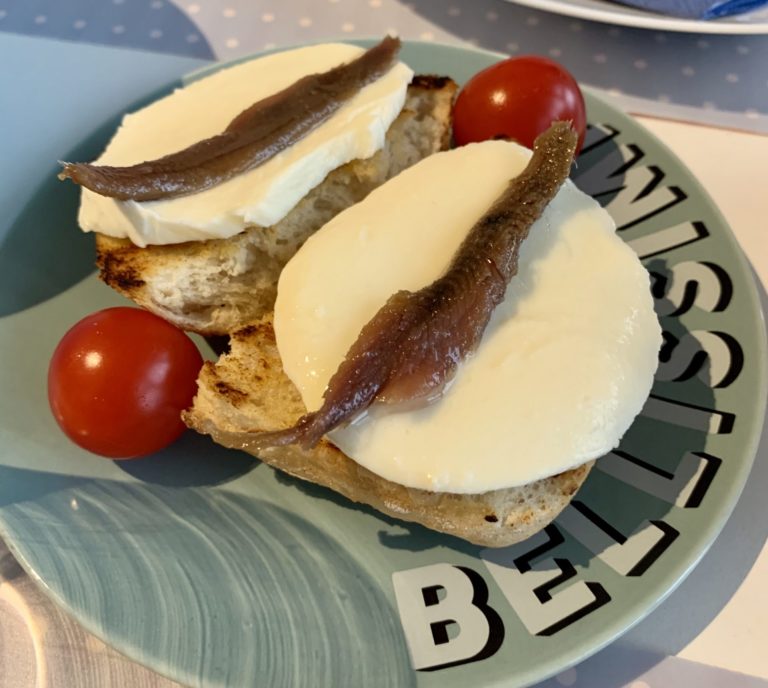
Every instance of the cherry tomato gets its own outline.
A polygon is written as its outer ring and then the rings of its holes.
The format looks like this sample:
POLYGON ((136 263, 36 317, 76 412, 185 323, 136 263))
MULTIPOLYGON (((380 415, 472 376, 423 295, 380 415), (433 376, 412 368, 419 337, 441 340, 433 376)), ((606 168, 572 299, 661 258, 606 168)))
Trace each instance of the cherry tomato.
POLYGON ((509 138, 531 149, 536 137, 557 120, 570 120, 579 136, 577 154, 583 144, 586 126, 586 113, 583 95, 573 76, 556 62, 538 56, 522 56, 503 60, 474 75, 461 90, 455 104, 453 129, 455 143, 459 145, 501 137, 509 138))
POLYGON ((196 377, 202 365, 202 358, 196 346, 183 332, 149 312, 133 308, 117 307, 100 311, 83 318, 65 334, 53 354, 48 373, 48 397, 53 414, 66 436, 85 449, 109 458, 132 458, 158 451, 178 438, 185 428, 180 416, 182 410, 189 407, 196 391, 196 377))

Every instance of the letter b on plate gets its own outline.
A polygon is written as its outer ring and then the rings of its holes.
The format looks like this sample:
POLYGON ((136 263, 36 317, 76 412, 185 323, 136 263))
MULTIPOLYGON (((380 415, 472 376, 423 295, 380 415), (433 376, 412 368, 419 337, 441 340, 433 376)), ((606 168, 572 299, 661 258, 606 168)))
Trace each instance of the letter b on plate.
POLYGON ((481 576, 471 569, 444 564, 437 564, 393 573, 392 577, 399 613, 411 656, 413 668, 417 670, 430 670, 479 660, 490 656, 496 652, 503 641, 504 629, 500 616, 488 604, 488 588, 481 576))

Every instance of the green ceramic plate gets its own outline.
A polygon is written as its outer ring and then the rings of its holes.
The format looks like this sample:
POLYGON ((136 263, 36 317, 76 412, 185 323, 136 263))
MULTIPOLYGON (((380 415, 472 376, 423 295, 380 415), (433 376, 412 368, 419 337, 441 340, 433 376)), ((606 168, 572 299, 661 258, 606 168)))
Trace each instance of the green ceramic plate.
MULTIPOLYGON (((197 686, 506 686, 531 684, 576 663, 617 637, 660 603, 703 555, 732 510, 750 469, 764 412, 766 350, 755 286, 732 234, 697 182, 663 146, 631 119, 589 96, 590 133, 575 178, 615 216, 620 235, 637 251, 653 276, 653 291, 666 335, 652 397, 617 451, 602 459, 570 507, 544 533, 518 546, 493 552, 384 517, 319 488, 284 477, 245 456, 218 448, 205 438, 189 434, 161 456, 120 464, 93 457, 65 441, 49 414, 46 399, 46 364, 61 334, 85 313, 123 302, 92 274, 92 243, 74 229, 77 191, 53 180, 54 164, 29 206, 13 224, 0 252, 0 274, 25 287, 0 290, 0 354, 4 362, 0 400, 0 531, 22 563, 54 599, 89 629, 130 657, 184 683, 197 686)), ((449 74, 461 81, 500 57, 486 52, 425 44, 407 44, 403 56, 418 72, 449 74)), ((81 160, 98 153, 115 124, 109 121, 67 157, 81 160)))

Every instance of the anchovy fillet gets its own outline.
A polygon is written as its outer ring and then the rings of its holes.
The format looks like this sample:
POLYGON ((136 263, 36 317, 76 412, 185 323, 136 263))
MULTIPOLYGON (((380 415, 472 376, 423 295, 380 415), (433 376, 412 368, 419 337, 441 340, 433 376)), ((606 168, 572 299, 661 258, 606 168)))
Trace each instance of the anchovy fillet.
POLYGON ((64 163, 59 179, 69 179, 101 195, 123 200, 148 201, 172 198, 205 190, 263 164, 280 152, 301 139, 332 116, 341 106, 368 84, 379 78, 391 68, 400 49, 400 40, 389 36, 356 59, 325 72, 304 77, 285 89, 254 104, 235 117, 224 132, 161 158, 126 167, 103 166, 85 163, 64 163))
POLYGON ((375 402, 393 404, 426 403, 439 396, 461 362, 479 343, 494 309, 503 299, 508 283, 517 272, 520 247, 531 227, 568 177, 578 137, 568 122, 557 122, 537 138, 532 156, 525 170, 510 182, 508 187, 479 221, 474 225, 454 256, 445 274, 418 292, 402 291, 395 293, 365 326, 327 385, 321 408, 301 417, 293 427, 273 432, 254 434, 251 439, 256 448, 298 443, 305 448, 313 447, 325 433, 353 419, 375 402))

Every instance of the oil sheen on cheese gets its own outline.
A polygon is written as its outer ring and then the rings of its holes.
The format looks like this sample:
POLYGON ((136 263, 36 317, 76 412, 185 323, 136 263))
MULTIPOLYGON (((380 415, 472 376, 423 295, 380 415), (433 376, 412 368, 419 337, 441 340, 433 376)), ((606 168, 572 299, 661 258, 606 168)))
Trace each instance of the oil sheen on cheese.
MULTIPOLYGON (((617 236, 610 215, 568 181, 532 228, 521 250, 519 266, 476 351, 463 364, 441 399, 417 410, 393 411, 380 404, 349 426, 332 431, 330 439, 349 456, 383 478, 414 488, 460 493, 475 493, 520 485, 566 470, 614 449, 649 396, 662 336, 650 293, 649 276, 631 249, 617 236)), ((331 221, 306 243, 281 274, 275 313, 277 343, 285 371, 298 388, 309 411, 319 407, 326 384, 363 327, 392 294, 401 289, 417 290, 441 276, 467 232, 524 166, 531 152, 509 142, 491 141, 440 153, 410 168, 331 221)))
MULTIPOLYGON (((270 226, 282 219, 298 202, 332 170, 352 160, 369 157, 384 146, 385 133, 402 108, 413 72, 400 62, 381 78, 365 87, 330 118, 304 138, 263 165, 205 191, 173 199, 148 202, 120 201, 83 189, 79 219, 81 229, 129 239, 138 246, 231 237, 251 225, 270 226)), ((353 59, 364 51, 360 47, 343 44, 324 44, 273 54, 216 72, 126 117, 97 164, 127 166, 179 151, 194 143, 222 132, 233 118, 254 103, 290 85, 307 74, 321 72, 353 59)))

